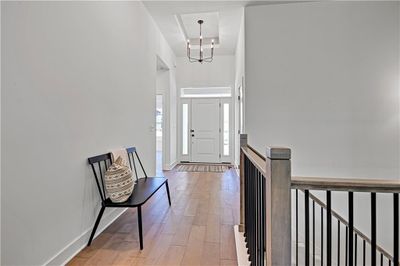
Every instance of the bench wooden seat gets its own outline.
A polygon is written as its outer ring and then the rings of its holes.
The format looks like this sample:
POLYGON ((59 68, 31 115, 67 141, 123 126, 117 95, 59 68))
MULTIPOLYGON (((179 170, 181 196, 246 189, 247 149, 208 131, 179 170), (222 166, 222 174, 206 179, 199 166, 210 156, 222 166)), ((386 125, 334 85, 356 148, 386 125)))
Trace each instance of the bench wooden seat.
POLYGON ((120 203, 113 203, 107 196, 105 189, 104 190, 105 184, 103 178, 107 169, 112 163, 111 154, 109 153, 88 158, 88 161, 91 166, 94 175, 101 200, 101 207, 88 242, 88 246, 90 246, 102 216, 106 207, 119 208, 117 207, 128 208, 132 208, 136 207, 138 211, 138 223, 139 235, 140 249, 143 249, 142 221, 141 206, 147 202, 163 185, 165 185, 167 193, 169 205, 171 205, 170 195, 168 183, 168 179, 164 177, 148 177, 138 155, 135 147, 127 148, 130 167, 133 171, 136 177, 135 186, 131 196, 129 197, 127 201, 120 203), (143 178, 139 178, 136 163, 137 158, 144 176, 143 178))
POLYGON ((144 204, 159 188, 167 182, 167 178, 153 177, 146 178, 142 178, 138 180, 130 197, 126 202, 118 203, 114 203, 108 198, 105 202, 105 207, 136 207, 144 204))

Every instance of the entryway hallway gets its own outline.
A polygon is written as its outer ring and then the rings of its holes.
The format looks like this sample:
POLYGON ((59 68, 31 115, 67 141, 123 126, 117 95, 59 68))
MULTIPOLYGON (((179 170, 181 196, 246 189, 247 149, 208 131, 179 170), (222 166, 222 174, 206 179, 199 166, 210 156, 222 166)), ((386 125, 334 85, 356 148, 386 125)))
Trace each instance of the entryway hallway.
POLYGON ((177 172, 173 170, 165 173, 170 185, 172 205, 170 208, 166 199, 165 190, 158 191, 143 207, 143 231, 145 247, 141 252, 139 248, 136 209, 130 209, 123 214, 94 240, 91 246, 82 250, 68 265, 206 265, 237 265, 233 225, 239 223, 239 178, 234 168, 222 173, 200 172, 177 172))

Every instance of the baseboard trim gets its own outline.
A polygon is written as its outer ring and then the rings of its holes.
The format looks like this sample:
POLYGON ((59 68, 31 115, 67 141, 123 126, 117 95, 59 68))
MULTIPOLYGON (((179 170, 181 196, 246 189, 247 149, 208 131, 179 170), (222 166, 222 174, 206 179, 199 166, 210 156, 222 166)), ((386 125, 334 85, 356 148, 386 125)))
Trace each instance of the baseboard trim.
MULTIPOLYGON (((44 265, 65 265, 83 249, 87 246, 87 244, 93 225, 92 226, 75 239, 55 255, 47 261, 44 265)), ((115 209, 106 215, 103 216, 96 233, 94 239, 100 234, 112 223, 124 213, 128 209, 115 209)))
POLYGON ((239 232, 239 227, 238 225, 234 225, 234 232, 235 240, 236 250, 238 265, 241 266, 246 266, 250 265, 250 260, 249 262, 248 257, 245 240, 244 236, 242 232, 239 232))

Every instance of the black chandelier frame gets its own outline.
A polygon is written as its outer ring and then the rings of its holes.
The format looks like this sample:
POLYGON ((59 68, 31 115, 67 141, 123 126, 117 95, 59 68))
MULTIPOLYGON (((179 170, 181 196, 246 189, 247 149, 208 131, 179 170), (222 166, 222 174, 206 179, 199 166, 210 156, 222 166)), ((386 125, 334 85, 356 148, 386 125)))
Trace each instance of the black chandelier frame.
POLYGON ((211 52, 209 57, 204 57, 203 45, 202 26, 202 24, 205 22, 202 20, 198 20, 197 23, 198 23, 200 28, 199 47, 199 56, 198 58, 194 57, 191 56, 191 47, 189 39, 187 42, 187 56, 189 60, 189 62, 194 63, 192 62, 197 62, 201 63, 206 62, 211 62, 213 61, 214 49, 214 40, 212 40, 211 45, 211 52))

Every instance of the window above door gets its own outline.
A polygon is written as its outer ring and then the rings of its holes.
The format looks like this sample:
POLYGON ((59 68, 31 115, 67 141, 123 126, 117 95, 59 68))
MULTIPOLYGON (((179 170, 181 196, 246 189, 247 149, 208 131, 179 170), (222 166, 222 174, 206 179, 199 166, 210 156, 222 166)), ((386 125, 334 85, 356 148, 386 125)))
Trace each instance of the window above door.
POLYGON ((232 91, 230 87, 198 87, 196 88, 181 88, 180 95, 181 98, 220 98, 231 97, 232 95, 232 91))

